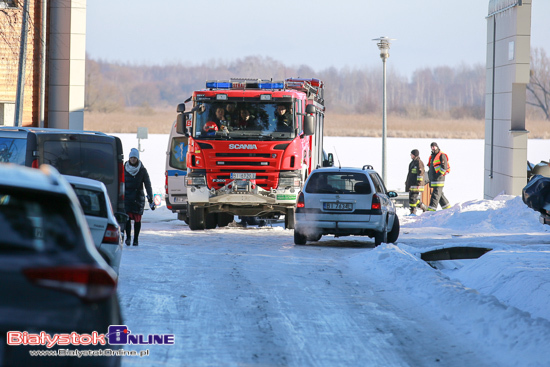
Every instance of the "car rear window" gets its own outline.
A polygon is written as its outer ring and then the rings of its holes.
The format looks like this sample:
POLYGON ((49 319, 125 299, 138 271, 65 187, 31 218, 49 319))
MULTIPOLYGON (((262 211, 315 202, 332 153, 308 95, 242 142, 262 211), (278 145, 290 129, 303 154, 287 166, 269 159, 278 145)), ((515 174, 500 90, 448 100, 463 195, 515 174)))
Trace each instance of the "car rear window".
POLYGON ((26 147, 27 140, 26 139, 6 137, 0 137, 0 162, 9 163, 13 163, 21 165, 25 165, 26 147))
POLYGON ((115 181, 117 168, 116 154, 114 146, 108 143, 50 140, 43 143, 43 163, 50 164, 57 168, 59 172, 65 175, 69 175, 94 179, 102 182, 107 185, 115 181))
POLYGON ((342 172, 323 172, 313 173, 309 180, 305 189, 305 193, 314 193, 319 194, 323 193, 346 194, 370 194, 372 190, 368 178, 365 174, 353 172, 342 172))
POLYGON ((188 150, 187 139, 186 137, 176 137, 172 139, 170 153, 170 166, 182 170, 186 170, 186 155, 188 150))
POLYGON ((76 221, 75 215, 70 206, 70 201, 67 196, 56 194, 49 194, 42 191, 15 189, 10 187, 0 186, 0 234, 0 252, 26 251, 35 252, 54 252, 70 250, 83 243, 83 238, 76 221))
POLYGON ((107 218, 107 213, 106 200, 103 192, 89 189, 81 188, 77 188, 73 186, 73 188, 78 198, 85 215, 100 217, 107 218))

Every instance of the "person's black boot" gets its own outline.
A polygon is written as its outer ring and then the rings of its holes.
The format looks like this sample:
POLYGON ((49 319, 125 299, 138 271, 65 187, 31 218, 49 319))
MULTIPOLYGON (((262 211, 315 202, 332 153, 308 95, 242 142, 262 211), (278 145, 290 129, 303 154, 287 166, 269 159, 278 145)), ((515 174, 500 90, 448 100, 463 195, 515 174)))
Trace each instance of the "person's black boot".
POLYGON ((139 235, 141 227, 141 222, 135 222, 134 225, 134 237, 133 246, 138 246, 139 243, 138 240, 139 235))
POLYGON ((131 240, 131 220, 128 219, 126 223, 125 231, 126 233, 126 237, 125 244, 128 246, 130 246, 131 240))

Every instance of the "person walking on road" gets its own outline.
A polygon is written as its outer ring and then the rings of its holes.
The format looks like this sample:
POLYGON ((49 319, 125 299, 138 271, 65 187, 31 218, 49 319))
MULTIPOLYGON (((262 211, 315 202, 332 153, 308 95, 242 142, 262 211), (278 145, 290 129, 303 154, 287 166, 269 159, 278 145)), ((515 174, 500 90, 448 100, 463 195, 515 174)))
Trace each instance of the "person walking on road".
POLYGON ((440 205, 442 209, 447 209, 451 207, 451 205, 445 196, 443 192, 445 181, 445 176, 450 172, 450 168, 447 155, 441 151, 436 142, 431 142, 431 149, 432 152, 428 162, 429 172, 428 170, 428 175, 430 182, 430 186, 433 190, 428 210, 433 211, 437 210, 438 205, 440 205))
POLYGON ((424 164, 419 156, 419 152, 417 149, 413 149, 410 154, 411 162, 409 165, 405 186, 405 191, 409 193, 409 201, 410 215, 416 215, 417 208, 419 207, 425 212, 428 208, 419 198, 420 194, 424 191, 424 179, 425 171, 424 164))
POLYGON ((147 197, 151 210, 155 210, 156 207, 153 201, 153 194, 150 179, 147 170, 139 159, 139 152, 136 148, 132 148, 129 155, 129 159, 125 164, 125 210, 129 217, 125 227, 126 237, 125 245, 130 246, 131 240, 131 222, 134 221, 134 235, 133 246, 138 246, 139 242, 138 239, 141 227, 141 219, 144 211, 145 199, 143 188, 147 191, 147 197))

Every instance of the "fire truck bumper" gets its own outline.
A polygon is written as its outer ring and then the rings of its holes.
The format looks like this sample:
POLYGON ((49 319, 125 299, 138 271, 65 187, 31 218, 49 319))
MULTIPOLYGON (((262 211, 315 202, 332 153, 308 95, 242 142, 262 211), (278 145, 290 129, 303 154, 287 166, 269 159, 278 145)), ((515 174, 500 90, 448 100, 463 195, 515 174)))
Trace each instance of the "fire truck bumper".
POLYGON ((188 199, 189 203, 197 204, 204 203, 231 205, 239 206, 260 205, 264 204, 286 206, 291 207, 295 206, 298 190, 293 188, 287 189, 275 189, 267 190, 257 187, 253 189, 233 190, 226 187, 218 190, 212 189, 205 187, 193 187, 188 190, 188 199))

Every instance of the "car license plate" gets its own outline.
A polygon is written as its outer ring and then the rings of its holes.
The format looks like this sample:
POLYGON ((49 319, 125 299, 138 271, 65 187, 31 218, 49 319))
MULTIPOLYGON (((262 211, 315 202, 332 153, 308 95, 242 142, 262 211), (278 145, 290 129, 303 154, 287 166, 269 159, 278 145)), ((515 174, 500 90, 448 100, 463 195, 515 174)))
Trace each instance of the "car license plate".
POLYGON ((177 203, 182 203, 186 201, 186 197, 181 197, 175 196, 174 198, 174 202, 177 203))
POLYGON ((326 210, 336 210, 341 211, 352 210, 352 203, 338 203, 330 202, 327 202, 323 203, 323 209, 326 210))
POLYGON ((231 179, 255 179, 256 177, 256 173, 231 173, 230 176, 231 179))

